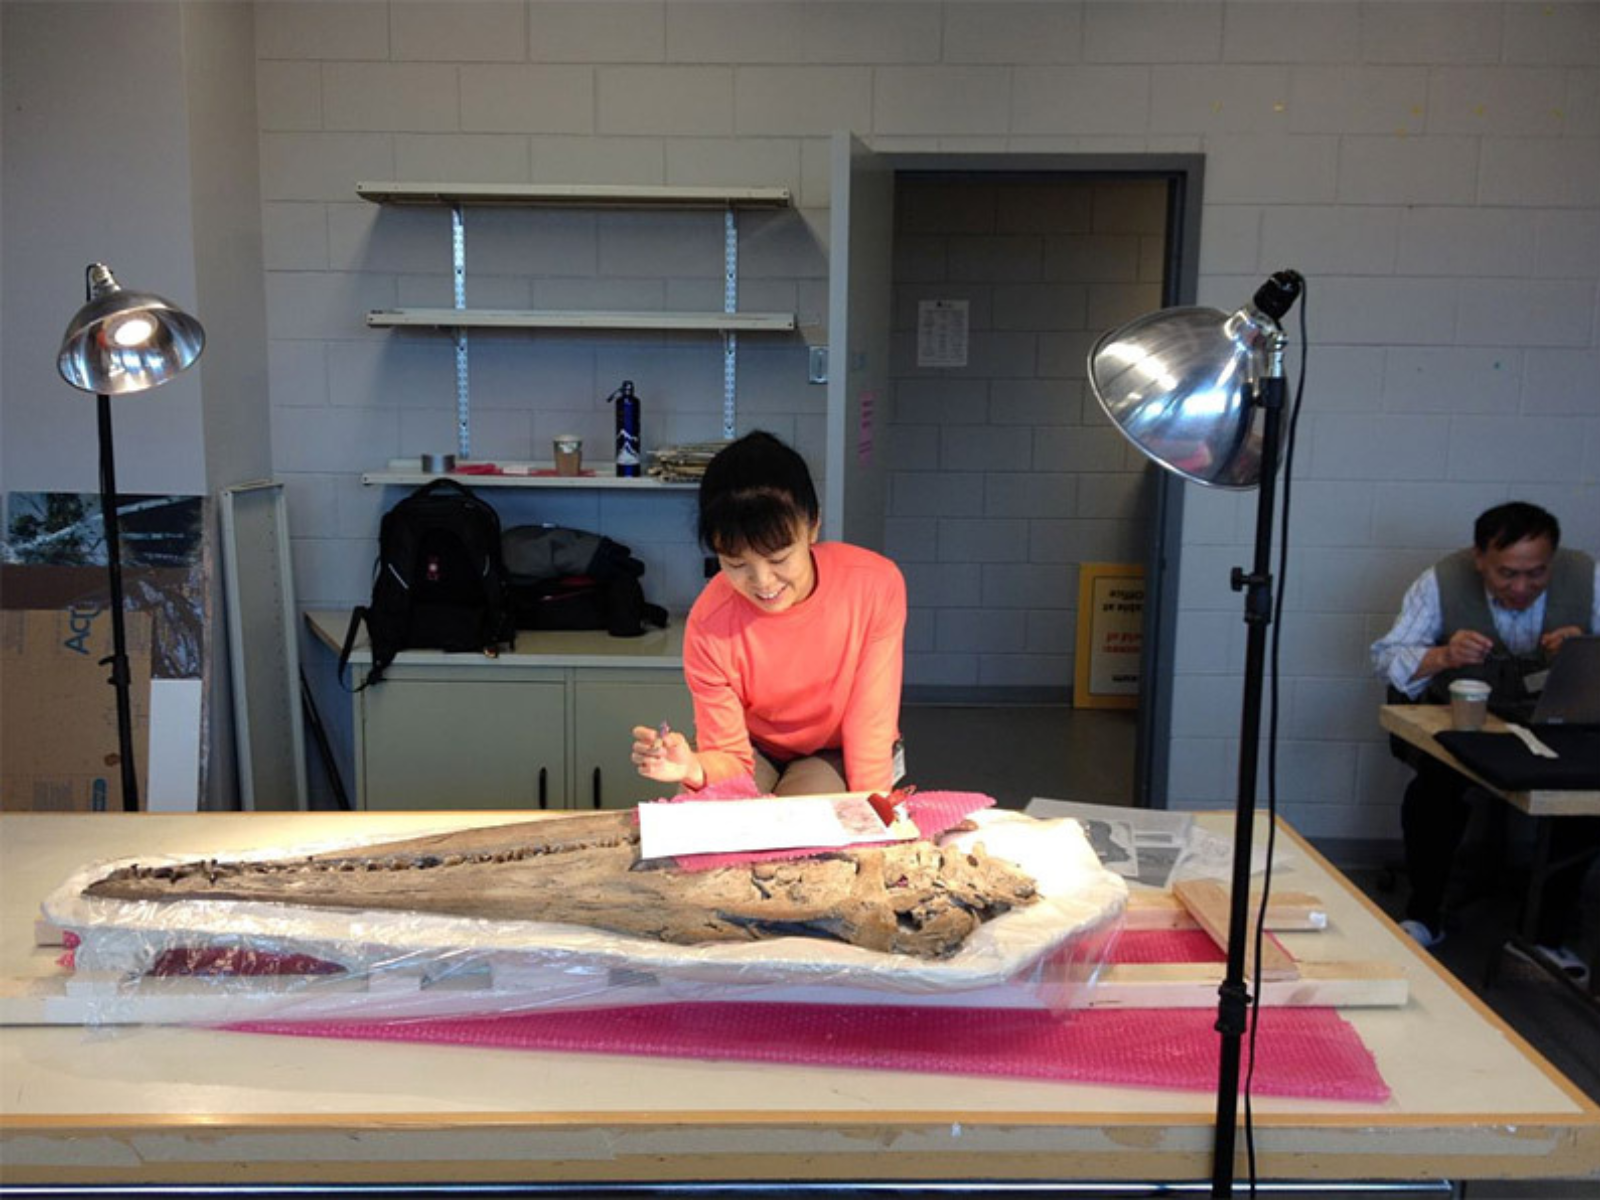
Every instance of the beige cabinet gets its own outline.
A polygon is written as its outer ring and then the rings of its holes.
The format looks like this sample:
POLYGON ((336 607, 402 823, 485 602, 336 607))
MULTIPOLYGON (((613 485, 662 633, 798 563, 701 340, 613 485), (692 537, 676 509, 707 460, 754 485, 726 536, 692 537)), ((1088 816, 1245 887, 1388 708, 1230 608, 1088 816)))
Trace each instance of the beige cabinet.
MULTIPOLYGON (((514 648, 496 657, 411 650, 397 656, 380 683, 351 696, 357 807, 370 810, 415 810, 620 808, 665 794, 659 786, 639 776, 630 759, 632 726, 664 722, 692 736, 692 702, 682 676, 682 619, 674 618, 667 630, 652 630, 638 638, 613 638, 601 632, 520 632, 514 648)), ((347 613, 312 612, 306 617, 313 634, 335 650, 341 643, 347 613)), ((363 641, 351 652, 352 675, 362 679, 371 663, 370 652, 363 641)))
POLYGON ((692 699, 681 677, 667 680, 648 672, 581 670, 575 680, 572 731, 574 782, 573 807, 622 808, 670 794, 674 790, 640 776, 631 759, 630 730, 636 725, 656 725, 665 720, 674 729, 690 734, 693 727, 692 699))
POLYGON ((516 677, 475 678, 463 668, 410 666, 395 664, 379 685, 356 694, 357 786, 360 807, 373 810, 458 809, 530 809, 560 806, 567 780, 567 686, 561 672, 518 672, 516 677))

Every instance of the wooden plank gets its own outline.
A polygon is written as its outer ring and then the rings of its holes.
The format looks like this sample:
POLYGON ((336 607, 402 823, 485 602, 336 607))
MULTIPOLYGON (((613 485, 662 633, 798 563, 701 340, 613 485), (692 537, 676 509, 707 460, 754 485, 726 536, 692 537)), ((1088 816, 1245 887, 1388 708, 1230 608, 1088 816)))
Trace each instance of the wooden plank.
MULTIPOLYGON (((1228 948, 1230 896, 1220 883, 1212 880, 1190 880, 1176 883, 1172 889, 1177 898, 1225 953, 1228 948)), ((1283 948, 1269 937, 1262 941, 1261 960, 1255 973, 1249 971, 1252 954, 1247 947, 1246 972, 1261 981, 1294 980, 1299 972, 1294 961, 1283 948)), ((1253 909, 1249 915, 1246 935, 1249 946, 1253 947, 1259 918, 1253 909)))
MULTIPOLYGON (((1381 962, 1358 961, 1335 963, 1299 963, 1296 978, 1266 980, 1258 985, 1261 1005, 1269 1007, 1403 1007, 1408 1000, 1409 986, 1401 967, 1381 962)), ((1225 964, 1160 963, 1156 964, 1113 964, 1106 967, 1086 997, 1088 1008, 1202 1008, 1216 1006, 1225 964)))
MULTIPOLYGON (((483 975, 425 983, 417 972, 397 971, 350 977, 306 976, 192 976, 128 978, 117 972, 83 972, 33 978, 0 978, 0 1026, 64 1025, 201 1024, 287 1016, 299 1020, 395 1015, 421 1019, 510 1010, 529 993, 516 987, 514 973, 494 987, 483 975)), ((1219 963, 1107 964, 1084 995, 1087 1008, 1149 1009, 1214 1007, 1225 967, 1219 963)), ((1261 983, 1260 999, 1263 1006, 1403 1007, 1409 987, 1402 968, 1384 962, 1301 963, 1299 977, 1261 983)), ((628 1003, 660 1003, 665 998, 646 989, 628 1003)))
POLYGON ((113 972, 82 972, 72 975, 35 978, 0 978, 0 1027, 81 1025, 200 1024, 269 1017, 298 991, 312 986, 327 1008, 322 1016, 354 1015, 346 1007, 352 995, 368 992, 363 980, 296 976, 125 978, 113 972))
MULTIPOLYGON (((1124 929, 1134 931, 1198 929, 1198 923, 1177 897, 1167 891, 1136 890, 1130 892, 1124 929)), ((1326 907, 1318 896, 1311 893, 1273 891, 1265 918, 1270 931, 1319 931, 1328 927, 1326 907)), ((1251 904, 1253 912, 1259 908, 1259 893, 1253 892, 1251 904)))

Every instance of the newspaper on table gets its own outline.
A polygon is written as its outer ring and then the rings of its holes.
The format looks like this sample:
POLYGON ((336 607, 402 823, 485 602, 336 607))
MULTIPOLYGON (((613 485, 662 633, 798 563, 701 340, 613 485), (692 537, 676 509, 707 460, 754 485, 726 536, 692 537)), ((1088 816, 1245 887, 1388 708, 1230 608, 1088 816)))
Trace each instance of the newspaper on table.
MULTIPOLYGON (((1130 882, 1154 889, 1166 889, 1179 880, 1209 878, 1224 880, 1231 878, 1232 839, 1202 829, 1187 812, 1088 803, 1033 797, 1024 810, 1027 815, 1042 819, 1069 818, 1079 820, 1091 845, 1105 867, 1130 882)), ((1252 875, 1266 868, 1266 848, 1258 844, 1252 847, 1252 875)))

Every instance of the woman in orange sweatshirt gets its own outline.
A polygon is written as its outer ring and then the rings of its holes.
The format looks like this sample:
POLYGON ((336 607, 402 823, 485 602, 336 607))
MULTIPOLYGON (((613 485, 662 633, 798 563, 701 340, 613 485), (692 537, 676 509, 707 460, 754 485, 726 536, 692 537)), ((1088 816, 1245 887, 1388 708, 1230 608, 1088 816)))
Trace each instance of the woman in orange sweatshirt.
POLYGON ((695 746, 681 732, 635 727, 632 759, 645 777, 695 790, 721 780, 752 774, 761 791, 787 795, 888 790, 899 777, 898 730, 906 607, 905 581, 893 562, 873 552, 843 543, 819 542, 819 504, 804 458, 772 435, 758 430, 728 445, 709 463, 699 489, 699 537, 721 566, 691 609, 685 630, 684 667, 695 708, 695 746))

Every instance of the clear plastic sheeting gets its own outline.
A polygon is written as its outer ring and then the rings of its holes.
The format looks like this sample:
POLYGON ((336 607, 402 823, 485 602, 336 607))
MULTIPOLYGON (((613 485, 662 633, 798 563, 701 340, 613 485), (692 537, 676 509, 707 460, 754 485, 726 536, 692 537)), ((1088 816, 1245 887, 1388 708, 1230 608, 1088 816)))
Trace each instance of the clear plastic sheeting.
MULTIPOLYGON (((1122 927, 1128 889, 1122 878, 1103 868, 1076 820, 1043 820, 993 810, 972 814, 969 827, 936 840, 967 852, 979 845, 1034 878, 1038 899, 981 923, 948 957, 933 959, 879 952, 814 936, 682 946, 570 924, 441 915, 420 911, 315 908, 253 900, 123 900, 85 896, 84 889, 118 868, 174 866, 197 858, 131 859, 86 865, 61 884, 43 903, 44 918, 69 933, 72 972, 62 998, 42 1002, 41 1021, 93 1024, 214 1024, 246 1021, 409 1020, 682 1002, 766 1002, 1039 1009, 1063 1013, 1081 1005, 1122 927)), ((370 841, 266 849, 229 856, 229 862, 277 861, 382 843, 370 841)))

